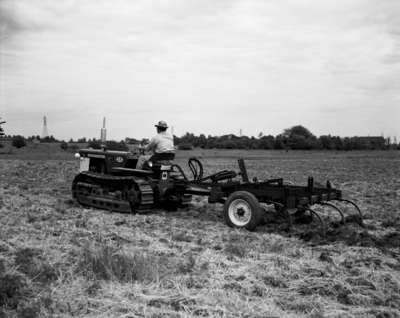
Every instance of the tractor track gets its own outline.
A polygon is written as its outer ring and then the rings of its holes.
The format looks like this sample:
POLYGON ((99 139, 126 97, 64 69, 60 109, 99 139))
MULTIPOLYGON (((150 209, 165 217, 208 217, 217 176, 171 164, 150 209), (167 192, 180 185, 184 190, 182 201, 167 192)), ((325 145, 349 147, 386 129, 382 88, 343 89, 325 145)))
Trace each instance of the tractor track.
POLYGON ((72 189, 74 197, 82 204, 87 206, 91 206, 96 208, 107 209, 118 212, 125 212, 129 213, 133 212, 144 213, 149 211, 154 206, 154 194, 150 183, 144 179, 133 176, 117 176, 94 173, 95 172, 81 172, 73 181, 72 189))

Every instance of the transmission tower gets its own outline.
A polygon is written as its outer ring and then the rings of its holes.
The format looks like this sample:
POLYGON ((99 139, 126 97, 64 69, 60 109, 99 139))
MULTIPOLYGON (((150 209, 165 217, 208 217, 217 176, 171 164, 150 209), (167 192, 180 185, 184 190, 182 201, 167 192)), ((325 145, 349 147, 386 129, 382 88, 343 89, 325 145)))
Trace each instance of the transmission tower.
POLYGON ((45 115, 43 118, 43 126, 42 133, 41 137, 42 139, 47 137, 49 136, 48 132, 47 123, 47 119, 45 115))

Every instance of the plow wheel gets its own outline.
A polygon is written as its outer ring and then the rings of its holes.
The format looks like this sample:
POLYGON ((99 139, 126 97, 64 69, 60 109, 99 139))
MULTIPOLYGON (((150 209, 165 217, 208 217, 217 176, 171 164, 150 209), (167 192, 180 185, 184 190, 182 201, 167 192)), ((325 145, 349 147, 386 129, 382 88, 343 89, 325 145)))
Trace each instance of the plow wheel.
POLYGON ((257 226, 260 222, 262 217, 262 210, 260 205, 256 197, 252 194, 246 191, 236 191, 230 195, 224 205, 223 212, 224 217, 225 221, 230 227, 241 228, 245 228, 248 230, 253 231, 257 226))

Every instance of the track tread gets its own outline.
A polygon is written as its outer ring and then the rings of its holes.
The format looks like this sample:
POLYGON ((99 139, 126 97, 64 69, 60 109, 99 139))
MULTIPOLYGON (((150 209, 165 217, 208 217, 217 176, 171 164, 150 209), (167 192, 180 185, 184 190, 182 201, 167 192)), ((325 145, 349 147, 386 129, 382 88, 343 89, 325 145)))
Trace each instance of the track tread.
MULTIPOLYGON (((101 188, 105 185, 116 182, 122 185, 130 181, 140 194, 140 202, 138 203, 130 204, 131 208, 131 212, 137 212, 141 213, 149 211, 154 206, 154 197, 153 190, 149 182, 141 178, 134 176, 117 176, 100 174, 92 172, 82 172, 76 176, 73 182, 72 191, 73 189, 73 195, 79 203, 87 205, 87 202, 80 202, 79 197, 81 195, 76 188, 80 185, 90 189, 91 188, 96 189, 101 188)), ((122 199, 118 200, 114 199, 115 203, 119 201, 121 205, 126 205, 127 201, 122 199)), ((109 198, 98 196, 96 196, 99 201, 107 201, 109 198)), ((91 205, 97 208, 100 207, 97 205, 91 205)), ((89 195, 93 198, 93 193, 89 195)))

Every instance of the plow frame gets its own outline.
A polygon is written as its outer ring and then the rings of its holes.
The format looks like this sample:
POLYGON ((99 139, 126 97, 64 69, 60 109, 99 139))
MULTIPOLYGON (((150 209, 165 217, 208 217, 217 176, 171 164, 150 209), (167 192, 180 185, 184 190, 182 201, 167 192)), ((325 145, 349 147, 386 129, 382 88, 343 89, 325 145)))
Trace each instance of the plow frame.
POLYGON ((293 223, 293 210, 297 214, 303 214, 308 212, 311 218, 317 220, 320 224, 322 236, 326 235, 326 226, 323 219, 312 207, 316 205, 324 206, 328 207, 340 215, 340 224, 344 224, 346 219, 342 209, 333 203, 340 202, 351 205, 357 210, 357 222, 363 227, 363 217, 360 209, 357 204, 352 201, 342 197, 342 191, 332 187, 331 183, 328 180, 325 187, 321 186, 315 186, 313 177, 308 177, 307 185, 303 186, 285 184, 282 178, 259 181, 255 178, 250 182, 243 159, 238 160, 240 172, 238 174, 233 171, 224 171, 198 180, 186 181, 187 185, 185 192, 192 194, 208 196, 208 203, 221 203, 226 205, 233 194, 245 192, 251 194, 258 202, 258 204, 263 203, 274 206, 276 212, 286 219, 290 230, 293 223), (242 177, 241 181, 234 178, 238 175, 242 177), (219 175, 222 175, 218 178, 215 178, 219 175))

